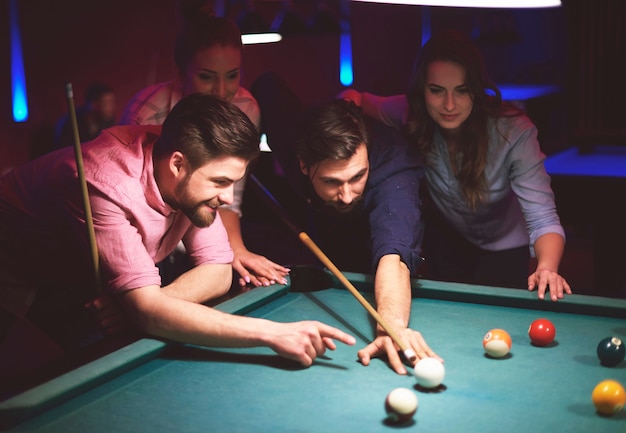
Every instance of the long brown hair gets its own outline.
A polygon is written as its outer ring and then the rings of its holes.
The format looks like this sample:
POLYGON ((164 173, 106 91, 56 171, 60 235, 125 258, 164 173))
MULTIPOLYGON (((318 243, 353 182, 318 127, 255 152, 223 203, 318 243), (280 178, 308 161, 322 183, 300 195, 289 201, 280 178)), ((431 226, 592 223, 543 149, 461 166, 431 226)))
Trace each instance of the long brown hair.
POLYGON ((461 140, 458 149, 461 156, 456 169, 457 177, 467 204, 474 210, 483 199, 486 185, 485 172, 488 150, 488 126, 489 118, 520 115, 521 111, 509 104, 503 103, 501 93, 488 75, 482 53, 467 35, 454 30, 447 30, 433 36, 422 48, 418 56, 408 90, 406 94, 409 106, 406 130, 409 141, 419 149, 426 157, 433 149, 433 138, 438 126, 428 113, 425 103, 425 95, 427 68, 432 62, 439 61, 454 62, 465 70, 465 85, 473 101, 473 110, 462 126, 461 140))

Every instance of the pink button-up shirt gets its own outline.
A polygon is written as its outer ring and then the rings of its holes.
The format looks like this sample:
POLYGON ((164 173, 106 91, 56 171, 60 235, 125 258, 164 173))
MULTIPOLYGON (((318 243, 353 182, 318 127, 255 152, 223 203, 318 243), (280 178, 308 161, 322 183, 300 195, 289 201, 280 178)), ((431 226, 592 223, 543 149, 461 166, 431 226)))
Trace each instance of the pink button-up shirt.
MULTIPOLYGON (((210 263, 232 263, 233 255, 226 232, 218 213, 213 224, 206 228, 195 227, 185 215, 174 210, 164 202, 155 180, 153 172, 152 148, 160 132, 161 126, 120 126, 107 129, 96 139, 82 145, 85 175, 88 185, 103 283, 107 290, 117 292, 162 283, 156 263, 167 257, 182 239, 195 265, 210 263)), ((0 254, 0 269, 12 278, 0 278, 0 303, 4 303, 2 293, 19 290, 28 290, 49 286, 68 286, 93 285, 93 268, 90 261, 88 238, 84 223, 84 213, 73 148, 64 148, 15 169, 0 179, 0 223, 5 229, 0 240, 0 248, 11 250, 11 254, 0 254), (10 285, 6 280, 20 283, 10 285)), ((30 298, 25 291, 21 297, 26 300, 30 298)))
MULTIPOLYGON (((119 123, 123 125, 161 125, 165 120, 168 114, 183 96, 181 83, 177 80, 173 80, 156 84, 143 89, 133 96, 126 106, 119 123)), ((231 102, 245 113, 259 131, 261 114, 257 101, 250 92, 243 87, 239 87, 231 102)), ((242 216, 242 204, 245 186, 245 178, 235 182, 233 202, 223 207, 242 216)))

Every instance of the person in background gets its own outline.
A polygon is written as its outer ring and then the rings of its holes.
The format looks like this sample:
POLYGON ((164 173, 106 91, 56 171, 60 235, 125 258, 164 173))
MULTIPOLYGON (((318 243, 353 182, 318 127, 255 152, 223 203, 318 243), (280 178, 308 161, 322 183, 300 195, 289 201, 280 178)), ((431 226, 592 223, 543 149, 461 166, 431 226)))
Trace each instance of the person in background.
MULTIPOLYGON (((214 95, 234 105, 243 111, 258 129, 260 122, 260 111, 256 101, 249 91, 240 86, 240 72, 243 48, 239 29, 231 20, 213 15, 206 7, 197 8, 197 2, 188 4, 184 2, 180 6, 185 23, 176 40, 174 58, 178 73, 177 77, 169 81, 153 85, 138 92, 128 103, 123 112, 120 123, 125 124, 156 125, 161 124, 171 110, 181 98, 192 93, 202 93, 214 95)), ((220 213, 224 222, 235 256, 232 267, 240 277, 238 281, 241 286, 249 284, 256 286, 272 284, 276 282, 286 284, 286 279, 289 269, 247 249, 242 237, 240 220, 243 195, 245 184, 245 178, 235 184, 235 197, 233 203, 220 209, 220 213)))
MULTIPOLYGON (((85 103, 76 109, 76 118, 80 142, 90 141, 97 137, 101 131, 116 124, 116 100, 115 93, 111 87, 98 81, 89 85, 85 94, 85 103)), ((74 134, 69 116, 66 115, 61 118, 57 124, 55 132, 53 150, 68 146, 74 146, 74 134)))
POLYGON ((482 53, 467 35, 453 30, 448 30, 433 36, 420 50, 407 94, 383 97, 348 88, 338 96, 353 101, 367 113, 404 132, 411 145, 420 150, 426 159, 424 255, 432 278, 454 281, 537 290, 539 300, 547 294, 553 302, 572 292, 568 283, 559 273, 559 265, 564 251, 565 233, 558 216, 549 177, 544 166, 545 155, 540 150, 536 127, 522 111, 502 100, 501 93, 488 76, 482 53), (529 273, 530 255, 536 256, 537 266, 529 273))
POLYGON ((99 303, 94 313, 106 330, 124 324, 123 318, 141 332, 154 337, 177 342, 216 347, 268 347, 280 355, 308 366, 327 349, 335 349, 334 339, 349 344, 355 344, 354 338, 340 330, 316 321, 284 323, 227 314, 202 304, 226 293, 231 287, 233 253, 218 211, 219 206, 233 202, 233 184, 244 176, 248 165, 259 153, 257 129, 238 108, 211 95, 193 94, 180 100, 160 126, 115 126, 104 131, 98 138, 82 145, 85 179, 88 187, 101 272, 96 273, 91 258, 84 206, 73 149, 66 148, 48 154, 16 168, 0 178, 0 226, 12 228, 0 232, 0 326, 0 336, 6 335, 12 318, 27 318, 67 351, 84 342, 80 323, 75 319, 86 303, 95 298, 99 303), (195 265, 170 284, 164 286, 156 264, 172 252, 181 239, 195 265), (92 289, 99 280, 102 291, 99 295, 92 289))
MULTIPOLYGON (((441 359, 427 344, 421 333, 410 328, 411 276, 417 276, 421 262, 421 225, 418 189, 424 166, 416 151, 409 149, 403 137, 391 128, 362 114, 360 109, 347 101, 333 100, 311 107, 305 105, 278 74, 271 72, 259 76, 251 88, 263 112, 262 127, 285 176, 284 184, 291 190, 283 193, 292 216, 336 266, 343 271, 364 272, 374 275, 376 310, 404 343, 415 352, 418 360, 427 357, 441 359)), ((358 352, 359 360, 366 366, 373 357, 387 357, 392 368, 399 374, 408 372, 398 353, 398 348, 382 327, 377 326, 374 340, 358 352)))

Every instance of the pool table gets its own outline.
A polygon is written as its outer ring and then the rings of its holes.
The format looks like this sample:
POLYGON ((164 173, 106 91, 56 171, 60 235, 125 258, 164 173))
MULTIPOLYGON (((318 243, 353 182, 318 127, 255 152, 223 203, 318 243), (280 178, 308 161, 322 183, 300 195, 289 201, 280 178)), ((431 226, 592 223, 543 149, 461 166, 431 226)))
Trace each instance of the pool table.
MULTIPOLYGON (((396 375, 382 358, 365 367, 357 361, 356 351, 372 340, 373 324, 367 312, 334 276, 324 270, 294 267, 288 286, 257 287, 215 306, 224 311, 281 321, 316 319, 343 329, 357 338, 356 346, 340 345, 307 368, 279 357, 267 348, 219 349, 169 343, 146 338, 0 403, 0 418, 8 431, 83 433, 114 432, 383 432, 403 428, 408 431, 439 432, 611 432, 626 431, 626 410, 607 418, 596 413, 590 395, 597 382, 611 377, 626 385, 626 361, 613 368, 601 366, 596 356, 596 344, 610 334, 626 339, 626 300, 574 295, 555 303, 537 300, 535 292, 414 279, 411 327, 421 331, 433 349, 445 359, 446 375, 442 386, 434 391, 419 389, 413 376, 396 375), (407 425, 397 426, 387 421, 383 403, 388 392, 397 387, 407 387, 417 394, 419 402, 418 412, 407 425), (485 355, 481 339, 490 328, 505 328, 513 339, 512 351, 503 359, 493 359, 485 355), (530 322, 539 317, 549 318, 556 326, 556 340, 547 347, 531 346, 527 333, 530 322)), ((367 299, 372 299, 373 278, 368 275, 348 273, 344 274, 367 299)))

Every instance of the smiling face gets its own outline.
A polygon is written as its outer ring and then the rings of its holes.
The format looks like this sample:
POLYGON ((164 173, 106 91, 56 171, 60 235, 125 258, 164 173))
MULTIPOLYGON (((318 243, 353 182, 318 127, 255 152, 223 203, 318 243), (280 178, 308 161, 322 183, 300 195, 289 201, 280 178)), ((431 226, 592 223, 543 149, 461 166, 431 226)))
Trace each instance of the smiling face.
POLYGON ((175 209, 182 211, 196 227, 207 227, 213 223, 217 209, 220 205, 233 203, 233 188, 234 182, 242 178, 246 172, 247 161, 234 157, 226 156, 214 159, 192 172, 186 169, 181 169, 179 182, 176 186, 170 205, 175 209))
POLYGON ((455 62, 441 61, 434 61, 428 65, 424 92, 425 96, 425 105, 430 116, 441 128, 450 132, 456 131, 471 114, 473 106, 473 100, 465 82, 465 70, 455 62))
POLYGON ((240 48, 231 46, 214 45, 210 47, 202 49, 196 52, 193 59, 187 67, 183 77, 183 92, 184 96, 194 93, 199 93, 210 94, 231 103, 240 85, 240 70, 242 55, 240 48))
POLYGON ((326 160, 311 167, 307 167, 300 163, 301 171, 309 178, 316 193, 326 204, 333 207, 338 211, 342 213, 350 212, 362 198, 369 173, 369 165, 367 148, 363 143, 349 160, 326 160))

